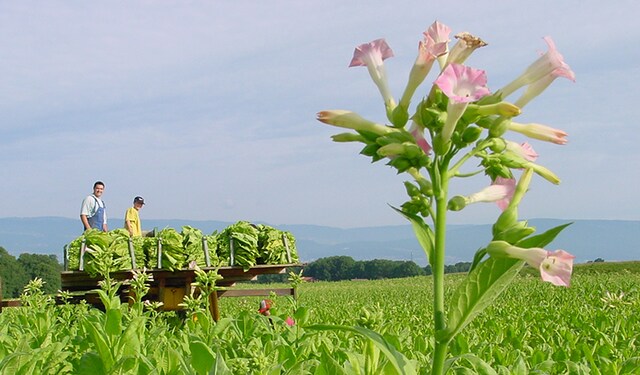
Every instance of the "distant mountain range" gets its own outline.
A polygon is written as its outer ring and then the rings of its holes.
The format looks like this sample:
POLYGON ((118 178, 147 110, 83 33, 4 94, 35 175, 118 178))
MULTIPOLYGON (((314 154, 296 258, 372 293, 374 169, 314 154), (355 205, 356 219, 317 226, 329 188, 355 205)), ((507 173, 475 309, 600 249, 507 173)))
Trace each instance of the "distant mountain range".
MULTIPOLYGON (((426 265, 426 258, 415 237, 410 225, 370 227, 344 229, 326 226, 306 225, 274 225, 263 223, 292 233, 295 237, 298 251, 302 261, 309 262, 319 258, 339 255, 350 256, 357 260, 383 259, 398 260, 412 260, 422 266, 426 265)), ((567 222, 572 222, 549 247, 549 249, 565 249, 576 256, 576 261, 580 263, 601 258, 607 261, 640 260, 640 221, 531 219, 528 224, 537 228, 537 233, 567 222)), ((23 218, 0 218, 0 246, 5 248, 10 254, 17 256, 22 253, 53 254, 62 260, 63 246, 82 234, 79 219, 56 217, 45 217, 23 218)), ((491 239, 491 225, 451 225, 448 230, 446 264, 471 261, 476 250, 485 245, 491 239)), ((180 230, 182 226, 188 225, 201 230, 207 235, 225 228, 232 222, 183 220, 162 220, 144 219, 143 229, 171 227, 180 230)))

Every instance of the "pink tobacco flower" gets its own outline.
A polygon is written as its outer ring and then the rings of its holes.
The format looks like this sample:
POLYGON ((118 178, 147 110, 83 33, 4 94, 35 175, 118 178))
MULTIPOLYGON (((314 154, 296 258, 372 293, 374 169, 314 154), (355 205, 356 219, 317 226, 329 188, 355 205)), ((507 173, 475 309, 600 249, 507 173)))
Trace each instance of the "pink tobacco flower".
POLYGON ((512 198, 515 191, 515 187, 516 183, 515 179, 508 179, 499 177, 493 181, 491 185, 472 195, 468 196, 465 200, 466 205, 478 202, 496 202, 499 208, 503 211, 507 208, 509 203, 512 198))
POLYGON ((295 324, 295 322, 293 318, 289 317, 287 317, 285 321, 285 323, 289 326, 294 326, 295 324))
POLYGON ((383 61, 388 58, 394 56, 393 52, 384 39, 378 39, 371 42, 362 44, 355 49, 353 57, 350 63, 349 67, 360 66, 366 66, 371 77, 382 95, 386 106, 391 109, 395 106, 395 102, 390 92, 387 81, 386 72, 383 61))
POLYGON ((565 138, 568 134, 564 131, 540 124, 533 123, 525 124, 517 123, 512 121, 508 125, 508 129, 522 134, 530 138, 536 139, 562 145, 567 144, 567 139, 565 138))
POLYGON ((504 241, 492 241, 487 247, 487 251, 491 256, 498 257, 506 257, 524 260, 530 265, 539 269, 543 281, 549 282, 557 286, 562 286, 569 287, 575 256, 563 250, 548 251, 541 248, 531 248, 529 249, 513 246, 504 241))
POLYGON ((487 80, 485 71, 458 64, 451 64, 447 66, 434 83, 438 86, 449 99, 455 103, 467 103, 476 101, 489 94, 490 92, 486 86, 487 80))
POLYGON ((476 101, 489 94, 489 90, 486 86, 487 80, 485 71, 454 63, 447 66, 436 80, 434 84, 440 88, 449 99, 447 110, 447 119, 441 134, 442 140, 448 142, 458 121, 464 112, 467 106, 471 102, 476 101))
POLYGON ((532 85, 518 101, 517 105, 521 107, 543 91, 556 77, 564 77, 575 82, 575 74, 571 69, 569 65, 565 63, 563 57, 556 48, 555 44, 549 36, 544 38, 549 50, 527 68, 523 74, 500 90, 504 97, 506 97, 518 89, 526 85, 532 85))
POLYGON ((432 148, 424 136, 424 130, 416 123, 414 121, 409 129, 409 131, 413 136, 415 140, 417 145, 424 151, 424 153, 428 155, 431 152, 432 148))
POLYGON ((425 34, 424 40, 419 42, 418 51, 418 55, 414 64, 410 72, 409 79, 407 85, 400 101, 400 105, 407 109, 410 101, 418 86, 422 83, 428 74, 436 58, 446 53, 447 49, 447 45, 446 42, 435 42, 426 32, 425 34))
POLYGON ((535 161, 539 156, 536 152, 531 145, 526 142, 519 144, 515 142, 510 141, 506 141, 506 149, 531 162, 535 161))
POLYGON ((444 68, 449 50, 448 49, 448 45, 450 38, 451 28, 436 21, 423 33, 425 38, 429 38, 434 41, 435 44, 443 44, 445 49, 443 54, 442 54, 437 57, 440 68, 444 68))
POLYGON ((495 177, 497 178, 492 182, 493 186, 499 186, 506 191, 502 198, 495 201, 499 208, 503 211, 508 207, 512 199, 515 192, 516 184, 516 180, 512 178, 495 177))

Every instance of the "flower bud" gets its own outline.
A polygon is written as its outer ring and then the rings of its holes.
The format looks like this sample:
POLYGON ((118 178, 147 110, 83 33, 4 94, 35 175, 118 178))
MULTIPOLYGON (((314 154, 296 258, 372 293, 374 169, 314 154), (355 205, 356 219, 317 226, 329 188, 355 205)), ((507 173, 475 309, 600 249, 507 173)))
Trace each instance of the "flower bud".
POLYGON ((392 143, 380 147, 377 151, 378 155, 385 157, 391 157, 401 155, 404 153, 404 148, 402 144, 398 143, 392 143))
POLYGON ((423 178, 417 180, 419 187, 420 185, 420 190, 423 195, 428 196, 433 196, 433 187, 431 182, 423 178))
POLYGON ((433 149, 437 155, 443 155, 450 151, 451 145, 451 141, 450 139, 444 140, 440 134, 439 134, 433 138, 433 149))
POLYGON ((491 125, 489 129, 489 135, 492 137, 500 137, 509 129, 508 127, 511 121, 509 118, 502 117, 498 117, 491 125))
POLYGON ((464 131, 461 137, 461 138, 463 142, 468 144, 474 142, 479 138, 482 133, 482 129, 478 127, 474 126, 468 126, 464 131))
POLYGON ((489 147, 494 153, 500 153, 505 150, 506 146, 506 142, 504 139, 500 138, 492 138, 489 147))
POLYGON ((366 142, 365 138, 359 134, 349 133, 341 133, 331 136, 332 140, 335 142, 366 142))
POLYGON ((420 196, 420 190, 415 185, 408 181, 405 181, 404 184, 407 194, 411 197, 415 197, 420 196))
POLYGON ((387 134, 395 130, 386 126, 375 123, 365 119, 358 114, 350 111, 342 110, 329 110, 325 111, 317 112, 317 119, 322 122, 330 125, 361 131, 370 132, 379 135, 387 134))
POLYGON ((466 204, 466 200, 465 197, 461 196, 453 196, 449 201, 447 205, 447 209, 451 211, 459 211, 465 208, 466 204))
POLYGON ((518 214, 517 211, 517 205, 512 205, 505 209, 494 224, 492 228, 492 233, 494 238, 499 236, 500 234, 517 225, 518 214))
POLYGON ((504 101, 492 104, 476 106, 476 110, 478 115, 485 116, 489 116, 496 115, 509 118, 517 116, 521 113, 521 109, 515 105, 511 103, 504 101))
POLYGON ((391 121, 396 128, 403 128, 406 124, 408 122, 409 116, 408 111, 406 107, 402 105, 398 105, 392 110, 391 117, 391 121))

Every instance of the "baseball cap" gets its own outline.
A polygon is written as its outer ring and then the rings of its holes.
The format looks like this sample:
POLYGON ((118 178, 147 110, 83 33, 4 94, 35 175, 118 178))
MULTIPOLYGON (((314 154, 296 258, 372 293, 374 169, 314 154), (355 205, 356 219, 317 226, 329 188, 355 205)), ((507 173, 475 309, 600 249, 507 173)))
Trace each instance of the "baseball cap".
POLYGON ((145 203, 144 198, 140 196, 136 196, 134 199, 134 203, 139 203, 144 205, 145 203))

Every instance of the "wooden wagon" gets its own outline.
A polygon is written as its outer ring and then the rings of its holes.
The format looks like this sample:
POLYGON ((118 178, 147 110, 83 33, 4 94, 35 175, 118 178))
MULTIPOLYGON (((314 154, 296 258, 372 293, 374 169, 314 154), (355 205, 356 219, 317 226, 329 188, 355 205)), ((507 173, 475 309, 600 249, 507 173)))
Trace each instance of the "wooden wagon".
MULTIPOLYGON (((230 266, 217 268, 219 274, 222 278, 216 285, 223 288, 210 296, 209 300, 210 312, 214 320, 219 320, 220 316, 218 300, 221 297, 259 296, 268 296, 273 293, 277 295, 287 295, 296 297, 296 292, 294 288, 265 288, 243 289, 234 287, 238 281, 256 280, 259 275, 284 273, 288 267, 299 267, 303 264, 292 264, 266 265, 257 265, 246 270, 241 267, 234 267, 230 266)), ((150 292, 145 296, 146 300, 163 302, 162 309, 166 311, 179 310, 183 308, 179 305, 185 296, 191 293, 192 284, 195 280, 195 269, 184 269, 173 271, 159 269, 147 270, 150 277, 149 282, 150 292)), ((100 305, 101 301, 95 291, 101 278, 90 276, 86 271, 62 271, 61 276, 61 290, 71 292, 73 302, 84 300, 93 305, 100 305)), ((118 281, 125 281, 133 278, 133 270, 113 272, 111 278, 118 281)), ((125 282, 118 291, 123 302, 128 302, 132 294, 125 282)), ((205 267, 201 269, 205 271, 217 269, 212 267, 205 267)))
MULTIPOLYGON (((250 289, 232 288, 238 281, 245 281, 256 280, 259 275, 284 273, 288 267, 300 267, 304 264, 291 263, 292 257, 286 236, 283 233, 282 240, 290 263, 280 264, 256 265, 248 269, 234 265, 234 241, 230 239, 230 257, 228 266, 218 267, 211 267, 206 235, 202 237, 202 242, 206 265, 200 268, 205 271, 217 269, 222 279, 215 284, 223 288, 210 296, 210 312, 214 320, 218 321, 220 316, 218 301, 219 297, 260 296, 268 296, 272 294, 296 296, 295 288, 268 288, 250 289)), ((150 289, 145 299, 152 301, 158 301, 163 303, 162 307, 164 311, 180 310, 184 296, 191 293, 192 284, 195 280, 195 269, 182 269, 173 271, 162 268, 162 241, 158 237, 156 260, 157 268, 146 271, 151 276, 149 282, 150 289)), ((64 270, 61 274, 61 290, 72 293, 73 301, 85 300, 92 305, 100 305, 101 301, 95 292, 101 277, 91 277, 84 269, 84 261, 86 250, 85 240, 83 238, 80 250, 79 259, 79 271, 68 271, 68 257, 67 248, 64 249, 64 270)), ((131 260, 131 270, 118 271, 111 274, 111 278, 119 282, 133 278, 133 270, 137 268, 132 242, 129 238, 128 248, 131 260)), ((132 293, 124 283, 118 292, 123 302, 129 301, 132 293)))

